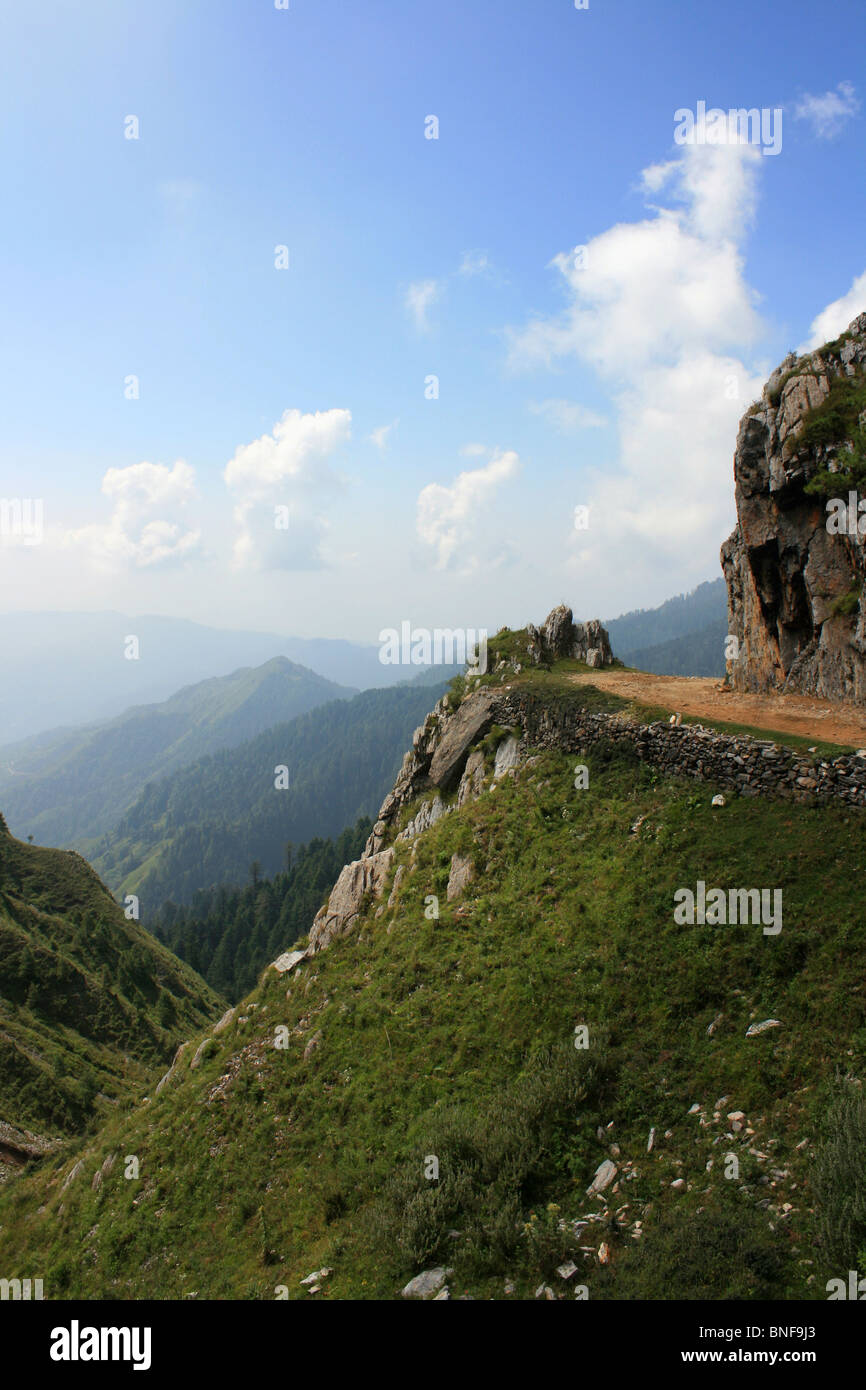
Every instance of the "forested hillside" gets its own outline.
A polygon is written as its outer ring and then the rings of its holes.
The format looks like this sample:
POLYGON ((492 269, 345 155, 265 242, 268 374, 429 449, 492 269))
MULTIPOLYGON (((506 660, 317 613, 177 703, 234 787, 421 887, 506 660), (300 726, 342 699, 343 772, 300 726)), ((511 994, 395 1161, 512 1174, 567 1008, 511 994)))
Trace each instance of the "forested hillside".
POLYGON ((372 820, 364 817, 333 840, 316 839, 300 847, 287 871, 263 880, 255 869, 246 887, 222 887, 196 893, 189 908, 166 903, 157 921, 152 924, 155 936, 203 976, 213 988, 233 1003, 251 990, 265 966, 306 932, 344 864, 359 858, 372 827, 372 820))
POLYGON ((349 698, 357 692, 337 686, 317 674, 280 656, 258 667, 242 669, 189 686, 162 703, 131 708, 110 722, 82 729, 61 729, 0 750, 0 789, 7 820, 14 833, 64 847, 85 848, 87 841, 110 830, 148 781, 222 748, 234 747, 270 727, 335 699, 349 698))
MULTIPOLYGON (((691 592, 675 596, 654 609, 637 609, 605 622, 615 656, 629 665, 639 665, 635 654, 677 639, 685 639, 704 632, 713 625, 725 620, 727 608, 725 580, 718 579, 700 584, 691 592)), ((700 674, 686 671, 681 674, 700 674)))
POLYGON ((727 619, 720 617, 701 629, 645 648, 630 652, 623 659, 626 664, 640 670, 663 675, 714 676, 721 678, 725 675, 726 665, 724 653, 727 633, 727 619))
POLYGON ((385 690, 369 690, 349 701, 332 702, 294 720, 276 726, 241 746, 195 762, 169 777, 149 783, 113 833, 92 847, 89 856, 98 872, 114 890, 139 896, 143 921, 150 923, 166 901, 188 903, 196 892, 225 884, 245 884, 255 863, 257 873, 270 878, 287 866, 287 844, 300 845, 318 837, 334 837, 363 816, 373 816, 391 784, 411 735, 445 688, 442 677, 435 685, 408 685, 385 690))

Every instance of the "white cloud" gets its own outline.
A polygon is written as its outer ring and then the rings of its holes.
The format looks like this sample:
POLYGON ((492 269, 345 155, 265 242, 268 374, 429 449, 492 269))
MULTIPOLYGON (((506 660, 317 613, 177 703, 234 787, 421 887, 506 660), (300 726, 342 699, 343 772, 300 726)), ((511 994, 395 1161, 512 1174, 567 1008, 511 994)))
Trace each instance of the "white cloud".
POLYGON ((519 456, 513 451, 495 451, 487 464, 481 468, 460 473, 450 487, 433 483, 426 486, 418 495, 416 526, 418 537, 435 552, 435 569, 446 569, 456 559, 461 560, 461 569, 468 572, 482 563, 488 565, 499 562, 501 551, 494 553, 485 541, 483 556, 479 550, 478 524, 500 487, 519 472, 519 456))
POLYGON ((431 306, 439 296, 440 287, 437 281, 430 279, 411 283, 406 293, 404 302, 406 308, 413 318, 416 328, 422 332, 426 332, 429 328, 428 312, 431 306))
POLYGON ((271 432, 246 445, 239 446, 224 470, 224 481, 238 498, 233 515, 239 529, 232 554, 237 568, 304 570, 321 567, 326 561, 323 545, 329 525, 320 500, 337 489, 339 480, 331 465, 332 454, 351 437, 351 412, 339 408, 306 414, 296 409, 287 409, 271 432))
POLYGON ((184 528, 179 522, 168 519, 164 513, 186 507, 196 497, 194 468, 179 459, 170 470, 166 465, 143 462, 122 468, 109 468, 103 478, 102 493, 114 503, 108 523, 96 523, 64 534, 64 544, 83 546, 100 568, 114 570, 130 565, 140 568, 150 568, 185 558, 198 548, 201 531, 184 528))
POLYGON ((466 276, 472 276, 481 274, 490 269, 490 262, 487 252, 482 250, 465 251, 459 269, 459 273, 466 276))
POLYGON ((743 144, 683 146, 678 157, 643 171, 644 193, 668 195, 666 205, 639 222, 615 225, 594 238, 579 253, 561 253, 553 261, 567 300, 564 312, 536 320, 510 335, 513 367, 552 365, 569 356, 592 366, 608 386, 618 411, 619 455, 613 468, 584 471, 576 477, 574 503, 590 506, 590 529, 569 532, 570 567, 595 586, 605 575, 608 603, 633 602, 633 592, 657 593, 667 585, 663 572, 675 568, 679 576, 701 578, 733 521, 732 459, 738 418, 760 390, 762 378, 739 357, 760 327, 753 294, 745 279, 740 244, 753 216, 761 154, 754 146, 743 144), (629 592, 617 589, 619 575, 629 592))
POLYGON ((371 433, 369 437, 370 441, 380 450, 384 450, 387 446, 388 435, 395 429, 399 422, 398 418, 390 423, 376 428, 371 433))
POLYGON ((814 133, 820 139, 831 139, 840 133, 846 122, 860 110, 860 103, 852 82, 844 81, 839 83, 835 90, 830 90, 819 96, 807 94, 799 101, 795 108, 795 118, 809 120, 814 133))
POLYGON ((839 336, 858 315, 866 311, 866 270, 860 276, 856 277, 847 293, 824 308, 812 322, 807 340, 798 349, 799 354, 808 352, 839 336))
POLYGON ((542 416, 560 432, 568 433, 587 428, 596 428, 605 426, 607 422, 606 418, 579 404, 565 399, 549 399, 539 403, 530 403, 529 409, 535 414, 542 416))

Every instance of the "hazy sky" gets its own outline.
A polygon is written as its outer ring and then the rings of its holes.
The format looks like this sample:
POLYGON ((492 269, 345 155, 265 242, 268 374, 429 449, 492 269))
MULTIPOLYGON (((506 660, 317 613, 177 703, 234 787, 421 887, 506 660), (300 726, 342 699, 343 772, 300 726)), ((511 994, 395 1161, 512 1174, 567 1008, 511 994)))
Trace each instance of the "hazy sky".
POLYGON ((571 0, 293 0, 282 10, 271 0, 5 0, 0 47, 0 140, 5 218, 0 246, 0 498, 42 501, 44 539, 0 536, 0 602, 3 608, 107 608, 182 615, 208 623, 375 641, 381 627, 521 625, 565 598, 582 618, 649 605, 719 574, 717 550, 733 524, 732 458, 737 420, 785 352, 834 334, 866 306, 863 74, 866 10, 861 0, 735 0, 722 6, 686 0, 595 0, 579 11, 571 0), (676 112, 697 107, 782 109, 781 143, 676 143, 676 112), (574 528, 574 507, 589 507, 587 529, 574 528))

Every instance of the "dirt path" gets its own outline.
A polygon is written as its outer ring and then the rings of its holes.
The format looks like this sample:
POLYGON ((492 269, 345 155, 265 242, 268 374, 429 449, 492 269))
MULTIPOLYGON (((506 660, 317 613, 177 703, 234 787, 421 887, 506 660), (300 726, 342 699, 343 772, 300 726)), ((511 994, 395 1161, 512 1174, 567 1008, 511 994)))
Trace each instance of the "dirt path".
POLYGON ((713 723, 719 721, 756 727, 772 734, 792 733, 819 740, 858 748, 866 747, 866 709, 800 695, 775 694, 767 695, 745 694, 725 690, 715 678, 665 676, 614 669, 570 676, 573 681, 592 685, 646 705, 659 707, 713 723))

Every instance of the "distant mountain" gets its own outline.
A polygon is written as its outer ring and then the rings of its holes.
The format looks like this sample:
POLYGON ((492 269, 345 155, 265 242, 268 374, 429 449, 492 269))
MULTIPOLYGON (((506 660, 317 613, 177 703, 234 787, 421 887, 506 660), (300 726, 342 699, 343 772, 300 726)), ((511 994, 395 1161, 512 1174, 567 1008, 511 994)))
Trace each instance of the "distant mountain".
MULTIPOLYGON (((95 1112, 106 1115, 169 1060, 180 1042, 219 1014, 223 1003, 188 966, 184 965, 135 921, 129 921, 87 863, 75 853, 26 845, 11 837, 0 815, 0 1124, 54 1136, 79 1130, 95 1112)), ((0 1168, 23 1158, 5 1130, 0 1145, 0 1168)))
POLYGON ((726 665, 724 655, 724 648, 728 625, 726 618, 721 618, 695 632, 643 649, 631 652, 624 659, 627 665, 643 671, 666 675, 721 677, 725 675, 726 665))
POLYGON ((727 630, 727 593, 724 579, 704 582, 690 593, 676 596, 654 609, 632 611, 605 622, 614 655, 628 665, 660 674, 705 675, 724 675, 724 640, 727 630))
POLYGON ((217 629, 179 618, 152 615, 135 617, 115 612, 0 612, 0 648, 4 657, 0 672, 0 737, 8 744, 48 729, 107 720, 133 705, 163 701, 185 686, 251 666, 257 666, 280 654, 309 667, 327 679, 359 689, 391 686, 406 678, 406 669, 379 662, 379 647, 338 640, 294 638, 272 633, 217 629), (126 659, 125 643, 130 635, 139 639, 139 659, 126 659))
POLYGON ((349 698, 355 694, 280 656, 256 668, 246 668, 187 687, 160 704, 133 707, 110 722, 80 729, 60 729, 0 750, 0 796, 12 831, 66 847, 81 848, 85 841, 106 833, 130 806, 148 781, 223 748, 234 747, 274 725, 335 699, 349 698))
POLYGON ((149 921, 165 901, 188 902, 196 892, 224 884, 243 885, 255 863, 260 873, 273 876, 287 865, 286 844, 302 845, 317 837, 335 837, 361 817, 375 814, 398 769, 406 743, 448 685, 444 672, 434 686, 415 683, 389 690, 369 690, 348 701, 335 701, 274 727, 242 745, 196 761, 146 787, 114 831, 88 847, 88 857, 113 889, 140 897, 143 919, 149 921), (276 787, 280 767, 287 768, 288 787, 276 787))
POLYGON ((615 656, 625 661, 629 654, 702 629, 714 621, 726 616, 727 592, 723 578, 699 584, 692 592, 673 597, 656 608, 632 610, 619 617, 605 621, 615 656))

